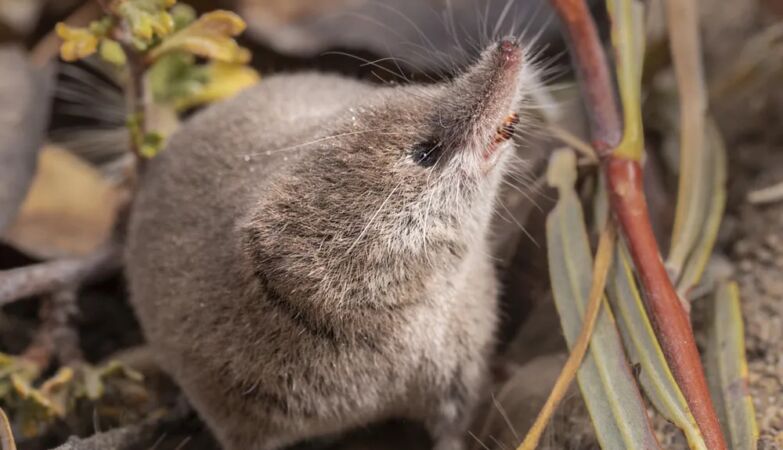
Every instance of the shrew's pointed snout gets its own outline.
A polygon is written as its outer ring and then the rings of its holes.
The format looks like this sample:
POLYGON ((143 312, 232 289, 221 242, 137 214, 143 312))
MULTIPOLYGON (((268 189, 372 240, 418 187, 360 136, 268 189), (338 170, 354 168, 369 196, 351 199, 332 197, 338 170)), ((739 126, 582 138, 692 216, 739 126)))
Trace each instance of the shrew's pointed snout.
POLYGON ((513 64, 519 64, 522 59, 522 50, 518 44, 510 40, 506 39, 499 42, 496 50, 500 57, 501 61, 504 65, 513 64))
POLYGON ((502 142, 509 140, 512 136, 519 119, 515 112, 524 91, 523 87, 526 81, 525 68, 525 51, 515 40, 505 39, 492 45, 484 51, 478 61, 457 78, 448 93, 448 110, 439 112, 439 119, 450 118, 451 120, 440 120, 439 123, 451 124, 453 140, 452 146, 467 149, 478 149, 477 153, 483 155, 485 160, 492 155, 502 142))
POLYGON ((470 106, 482 111, 486 108, 493 109, 498 103, 502 104, 504 99, 508 99, 514 96, 518 88, 524 60, 524 51, 518 43, 508 38, 498 42, 484 51, 478 61, 465 72, 462 76, 457 79, 455 86, 456 90, 461 90, 462 98, 474 103, 470 106))

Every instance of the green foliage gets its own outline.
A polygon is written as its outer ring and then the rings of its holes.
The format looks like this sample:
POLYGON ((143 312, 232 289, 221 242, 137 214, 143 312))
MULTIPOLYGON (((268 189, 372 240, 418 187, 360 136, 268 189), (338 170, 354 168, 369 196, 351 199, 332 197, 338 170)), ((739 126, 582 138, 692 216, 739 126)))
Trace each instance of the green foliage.
POLYGON ((196 94, 208 81, 208 76, 204 66, 195 64, 195 56, 182 52, 175 52, 162 56, 150 69, 147 75, 153 98, 157 103, 168 103, 196 94))
POLYGON ((147 49, 158 40, 173 32, 174 28, 174 20, 166 9, 173 6, 176 0, 126 0, 113 3, 112 9, 115 14, 125 20, 132 36, 132 42, 136 49, 142 51, 147 49))
POLYGON ((147 158, 151 158, 158 154, 165 142, 163 136, 159 133, 153 131, 151 132, 144 131, 142 125, 143 117, 138 114, 129 116, 126 124, 129 130, 133 144, 139 151, 140 155, 147 158))
POLYGON ((59 22, 56 26, 56 34, 64 41, 60 49, 61 58, 66 61, 74 61, 85 58, 95 53, 98 45, 98 36, 92 32, 89 28, 74 28, 59 22))
POLYGON ((251 56, 248 50, 239 46, 233 38, 243 32, 245 28, 245 24, 240 17, 233 13, 226 11, 213 11, 204 15, 163 42, 149 53, 154 60, 170 52, 183 51, 206 58, 233 63, 245 63, 249 61, 251 56))
POLYGON ((118 66, 124 66, 127 62, 127 57, 119 42, 107 38, 102 41, 100 47, 100 55, 102 59, 118 66))
POLYGON ((259 76, 257 72, 243 64, 215 61, 205 64, 196 64, 196 58, 191 54, 179 51, 166 54, 158 59, 148 72, 149 87, 153 95, 155 102, 168 105, 179 111, 232 96, 237 92, 258 82, 259 76))
POLYGON ((742 319, 738 286, 733 282, 722 282, 712 300, 705 360, 712 396, 725 433, 730 443, 730 448, 737 450, 753 450, 757 448, 759 436, 759 429, 755 417, 755 411, 748 387, 748 369, 745 351, 744 328, 742 319))
POLYGON ((116 362, 110 362, 101 366, 94 366, 83 364, 76 367, 62 367, 51 377, 36 384, 41 374, 39 368, 23 358, 10 356, 0 353, 0 405, 9 411, 14 423, 25 436, 35 436, 56 420, 65 418, 82 402, 99 403, 109 389, 118 388, 122 382, 140 384, 143 380, 143 375, 116 362))
POLYGON ((165 135, 147 128, 156 128, 145 117, 145 108, 151 107, 181 110, 229 97, 260 80, 258 73, 245 65, 252 58, 250 53, 233 39, 245 29, 245 24, 239 16, 227 11, 212 11, 198 17, 193 7, 170 0, 114 0, 106 9, 106 16, 83 28, 74 28, 61 23, 57 25, 57 34, 64 40, 59 53, 64 61, 75 61, 97 53, 100 58, 120 68, 128 68, 129 78, 128 85, 132 87, 131 104, 132 114, 127 121, 134 149, 141 157, 153 157, 165 145, 165 135), (150 87, 155 105, 145 104, 139 89, 150 87), (133 80, 142 76, 145 80, 133 80))
MULTIPOLYGON (((646 409, 626 358, 613 313, 604 299, 596 322, 589 349, 577 375, 580 388, 602 448, 631 448, 648 449, 659 448, 647 416, 646 409)), ((552 156, 547 177, 550 185, 557 187, 559 195, 558 202, 548 217, 546 225, 548 260, 554 299, 568 346, 573 346, 581 329, 591 287, 593 262, 582 207, 574 189, 577 174, 575 155, 569 151, 559 151, 552 156)))

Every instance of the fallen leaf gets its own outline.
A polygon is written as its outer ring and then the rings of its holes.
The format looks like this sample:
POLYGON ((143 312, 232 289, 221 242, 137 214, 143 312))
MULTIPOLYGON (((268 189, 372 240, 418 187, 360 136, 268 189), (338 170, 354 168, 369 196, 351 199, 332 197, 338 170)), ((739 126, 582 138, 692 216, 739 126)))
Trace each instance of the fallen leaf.
POLYGON ((113 226, 121 193, 112 185, 93 167, 67 151, 53 146, 46 146, 41 153, 38 170, 29 193, 17 217, 4 234, 3 240, 22 251, 36 257, 45 259, 69 256, 83 256, 93 251, 108 238, 113 226))

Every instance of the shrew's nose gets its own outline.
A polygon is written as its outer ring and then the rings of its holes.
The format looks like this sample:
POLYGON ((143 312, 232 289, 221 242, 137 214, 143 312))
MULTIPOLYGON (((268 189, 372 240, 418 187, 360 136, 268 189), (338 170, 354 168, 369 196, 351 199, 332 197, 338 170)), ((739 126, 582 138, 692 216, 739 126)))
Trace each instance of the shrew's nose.
POLYGON ((522 51, 518 44, 510 40, 508 39, 500 41, 497 48, 502 58, 502 61, 507 64, 511 64, 516 63, 520 61, 522 56, 522 51))

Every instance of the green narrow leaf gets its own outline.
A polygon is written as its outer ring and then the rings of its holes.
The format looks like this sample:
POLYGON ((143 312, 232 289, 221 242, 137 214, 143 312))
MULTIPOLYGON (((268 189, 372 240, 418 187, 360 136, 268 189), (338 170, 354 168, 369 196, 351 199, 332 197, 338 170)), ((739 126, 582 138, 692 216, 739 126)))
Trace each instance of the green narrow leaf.
POLYGON ((639 378, 645 393, 658 411, 668 420, 683 431, 692 450, 707 450, 700 431, 666 361, 646 312, 643 302, 633 275, 630 257, 624 245, 618 245, 613 266, 610 273, 607 289, 610 303, 617 314, 617 320, 630 360, 638 363, 641 368, 639 378))
MULTIPOLYGON (((579 386, 584 398, 600 443, 603 449, 647 449, 660 448, 651 428, 645 407, 625 356, 613 315, 605 301, 596 323, 589 350, 577 376, 579 386)), ((560 151, 553 156, 548 177, 551 184, 557 186, 559 191, 559 201, 547 219, 547 239, 550 274, 555 301, 567 343, 571 346, 579 335, 592 281, 592 267, 593 263, 581 206, 573 187, 576 176, 576 159, 571 151, 560 151)))
POLYGON ((617 62, 616 73, 623 111, 624 127, 622 140, 612 153, 616 157, 637 160, 641 160, 644 150, 644 137, 641 113, 641 84, 643 56, 639 54, 639 50, 644 47, 644 34, 636 30, 644 30, 644 6, 636 0, 606 0, 606 5, 612 20, 612 42, 615 49, 617 62))
POLYGON ((754 409, 748 386, 748 371, 745 353, 744 333, 738 289, 735 282, 723 282, 719 287, 715 297, 711 319, 709 325, 707 350, 705 360, 711 393, 724 430, 729 439, 732 450, 756 450, 759 432, 754 409))
POLYGON ((725 208, 726 200, 727 158, 724 142, 716 125, 708 116, 706 124, 706 128, 704 160, 699 162, 706 168, 704 180, 695 180, 694 184, 703 182, 703 188, 706 192, 706 204, 702 210, 703 212, 701 233, 691 249, 687 260, 683 268, 682 276, 677 281, 677 289, 682 297, 691 289, 698 284, 711 256, 725 208))

